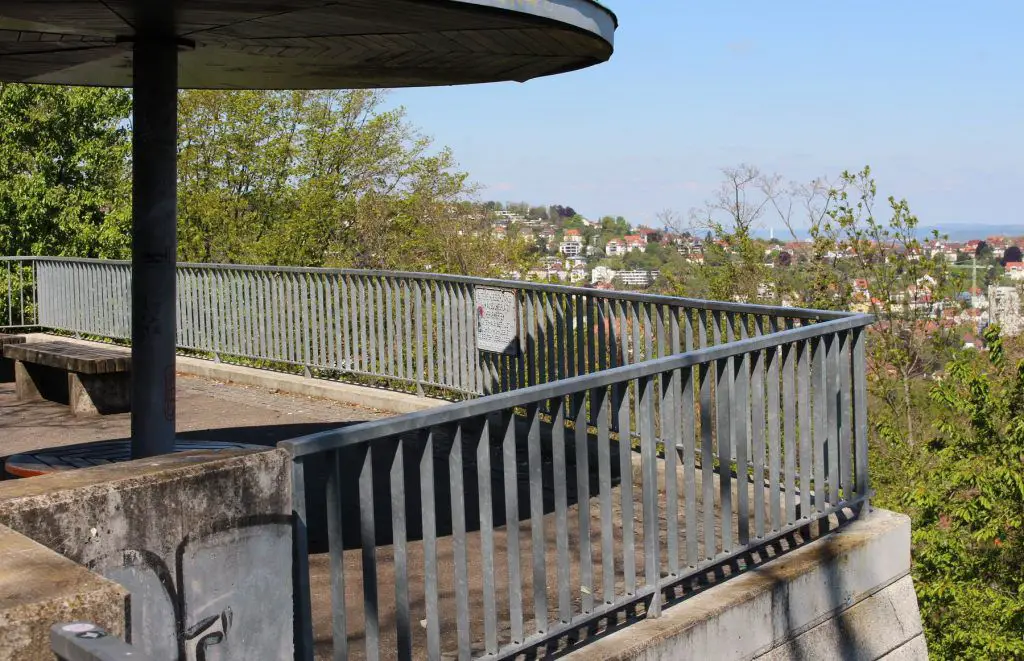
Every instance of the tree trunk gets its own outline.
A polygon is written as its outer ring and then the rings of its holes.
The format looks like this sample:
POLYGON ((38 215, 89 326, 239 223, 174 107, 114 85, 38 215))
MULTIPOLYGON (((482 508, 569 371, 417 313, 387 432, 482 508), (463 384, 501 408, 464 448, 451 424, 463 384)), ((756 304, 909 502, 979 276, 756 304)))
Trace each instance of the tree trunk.
POLYGON ((913 422, 911 406, 910 385, 910 381, 909 376, 905 374, 903 377, 903 384, 904 406, 906 418, 907 432, 907 437, 909 445, 913 447, 915 443, 913 422))

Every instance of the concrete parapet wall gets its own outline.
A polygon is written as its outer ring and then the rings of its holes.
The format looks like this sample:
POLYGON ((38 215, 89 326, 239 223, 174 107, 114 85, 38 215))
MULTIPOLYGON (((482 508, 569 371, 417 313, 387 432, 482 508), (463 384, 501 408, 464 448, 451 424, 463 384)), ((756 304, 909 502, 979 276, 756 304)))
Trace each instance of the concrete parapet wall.
POLYGON ((292 653, 292 549, 289 456, 281 450, 239 451, 185 453, 0 483, 0 522, 124 587, 130 594, 130 612, 123 623, 99 622, 158 659, 189 659, 212 658, 237 660, 289 658, 292 653))
POLYGON ((843 528, 666 609, 661 618, 642 621, 615 632, 567 656, 574 661, 612 660, 662 661, 683 659, 764 660, 814 659, 903 660, 927 658, 920 615, 910 576, 910 522, 907 516, 876 509, 843 528))
POLYGON ((105 579, 38 543, 4 526, 0 526, 0 659, 15 661, 54 661, 49 642, 50 626, 55 623, 82 620, 94 622, 119 636, 124 634, 126 599, 128 592, 115 582, 105 579))

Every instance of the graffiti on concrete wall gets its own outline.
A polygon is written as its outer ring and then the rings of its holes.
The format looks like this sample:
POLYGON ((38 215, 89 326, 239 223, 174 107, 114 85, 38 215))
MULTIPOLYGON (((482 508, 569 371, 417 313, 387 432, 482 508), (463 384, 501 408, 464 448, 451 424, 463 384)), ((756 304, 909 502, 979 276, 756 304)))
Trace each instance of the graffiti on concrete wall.
POLYGON ((289 658, 292 654, 291 520, 285 515, 268 515, 224 522, 198 534, 187 534, 168 557, 147 549, 123 549, 92 564, 92 568, 130 590, 130 613, 127 638, 155 658, 183 661, 238 661, 259 658, 289 658))

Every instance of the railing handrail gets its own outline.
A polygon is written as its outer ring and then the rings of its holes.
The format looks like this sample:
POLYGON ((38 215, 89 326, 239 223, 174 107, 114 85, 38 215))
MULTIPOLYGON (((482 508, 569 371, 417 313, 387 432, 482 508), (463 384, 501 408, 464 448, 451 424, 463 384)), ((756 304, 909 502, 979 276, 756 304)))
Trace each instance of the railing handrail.
MULTIPOLYGON (((180 262, 178 268, 264 272, 320 274, 424 280, 572 295, 583 295, 634 302, 669 305, 722 312, 774 315, 805 319, 831 320, 856 316, 853 312, 720 301, 637 292, 618 291, 538 282, 423 272, 334 268, 180 262)), ((31 261, 64 262, 130 266, 130 261, 89 258, 40 256, 0 256, 0 261, 31 261)))
POLYGON ((603 388, 635 379, 648 377, 721 359, 870 325, 874 320, 873 315, 854 313, 841 318, 714 346, 546 383, 494 394, 482 398, 458 402, 434 409, 370 421, 342 428, 320 432, 279 442, 278 447, 286 449, 294 458, 343 448, 374 440, 398 435, 431 426, 442 425, 548 399, 558 398, 593 389, 603 388))

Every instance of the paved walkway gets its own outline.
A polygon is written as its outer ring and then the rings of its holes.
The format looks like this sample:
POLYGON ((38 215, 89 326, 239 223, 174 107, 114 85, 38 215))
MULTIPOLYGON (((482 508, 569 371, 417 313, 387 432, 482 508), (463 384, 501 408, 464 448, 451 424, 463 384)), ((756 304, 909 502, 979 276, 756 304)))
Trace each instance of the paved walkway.
MULTIPOLYGON (((276 392, 261 388, 221 383, 193 376, 179 375, 177 383, 177 426, 181 437, 207 440, 240 442, 271 446, 282 440, 330 428, 338 423, 365 420, 393 415, 389 412, 331 401, 276 392)), ((14 383, 0 383, 0 457, 46 448, 98 440, 109 440, 130 437, 130 416, 126 414, 89 417, 71 416, 68 406, 51 402, 19 402, 14 395, 14 383)))

